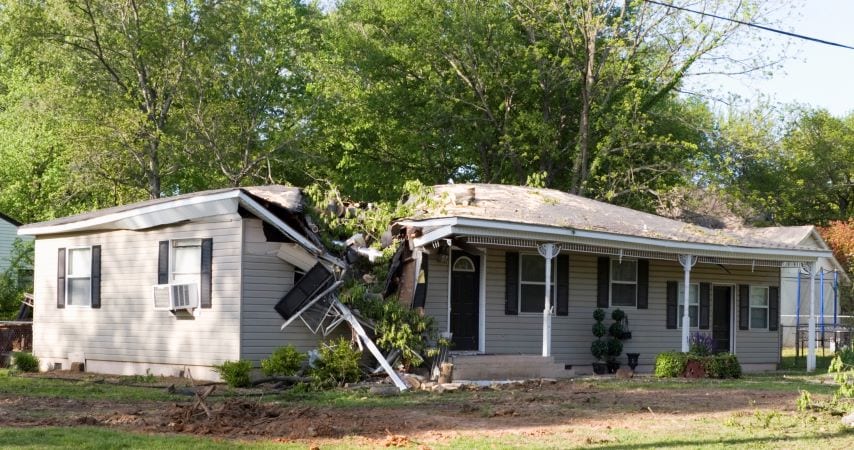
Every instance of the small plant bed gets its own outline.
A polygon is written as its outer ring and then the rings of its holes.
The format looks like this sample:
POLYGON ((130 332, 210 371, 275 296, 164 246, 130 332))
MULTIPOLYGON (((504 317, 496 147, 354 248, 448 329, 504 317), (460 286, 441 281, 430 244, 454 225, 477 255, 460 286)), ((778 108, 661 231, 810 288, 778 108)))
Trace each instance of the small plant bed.
POLYGON ((678 352, 674 351, 661 353, 656 357, 654 373, 656 377, 663 378, 683 377, 690 378, 716 378, 720 379, 731 378, 740 378, 742 374, 740 363, 735 355, 727 353, 712 354, 712 341, 710 337, 699 332, 691 335, 689 346, 689 352, 678 352))

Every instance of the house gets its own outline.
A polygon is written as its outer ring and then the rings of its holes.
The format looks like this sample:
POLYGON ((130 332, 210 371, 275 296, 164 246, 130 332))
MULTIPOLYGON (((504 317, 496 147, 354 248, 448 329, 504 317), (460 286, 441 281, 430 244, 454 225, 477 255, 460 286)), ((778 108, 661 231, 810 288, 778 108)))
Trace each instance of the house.
POLYGON ((20 226, 20 223, 8 216, 0 212, 0 272, 5 271, 9 266, 9 255, 11 254, 18 226, 20 226))
MULTIPOLYGON (((840 324, 839 294, 841 285, 849 285, 851 281, 842 266, 834 256, 818 258, 813 284, 815 294, 814 315, 816 319, 818 336, 824 344, 830 344, 835 334, 835 325, 840 324)), ((801 339, 804 339, 810 316, 810 290, 811 280, 809 267, 791 267, 781 269, 781 326, 783 330, 783 346, 794 347, 798 344, 796 329, 801 328, 801 339)), ((791 226, 789 227, 768 227, 751 230, 754 236, 766 239, 771 239, 791 245, 814 248, 818 250, 831 250, 813 226, 791 226)))
POLYGON ((745 370, 775 369, 781 357, 780 304, 781 269, 815 263, 832 255, 826 248, 783 242, 760 233, 709 229, 552 190, 500 185, 435 185, 433 198, 416 205, 416 214, 396 222, 392 230, 407 239, 409 256, 399 270, 400 298, 432 316, 442 332, 451 333, 457 378, 483 378, 499 376, 569 375, 591 371, 592 313, 596 308, 623 309, 628 315, 632 338, 624 342, 624 353, 640 353, 640 370, 651 370, 656 354, 669 350, 687 350, 687 335, 695 331, 711 334, 718 350, 736 353, 745 370))
POLYGON ((304 351, 316 347, 318 338, 302 325, 281 329, 282 321, 273 308, 290 289, 296 277, 319 262, 334 265, 303 215, 300 189, 280 186, 268 186, 212 190, 141 202, 20 227, 19 234, 36 237, 35 247, 33 351, 40 358, 42 369, 69 368, 72 363, 84 363, 87 371, 115 374, 189 375, 196 379, 219 379, 211 367, 226 360, 248 359, 256 363, 278 347, 291 343, 304 351))

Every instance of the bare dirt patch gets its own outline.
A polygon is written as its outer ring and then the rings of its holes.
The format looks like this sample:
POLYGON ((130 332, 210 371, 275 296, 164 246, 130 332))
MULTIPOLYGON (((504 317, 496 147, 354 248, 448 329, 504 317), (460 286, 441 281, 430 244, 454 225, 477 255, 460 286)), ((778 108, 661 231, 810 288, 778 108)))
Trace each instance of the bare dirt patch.
POLYGON ((512 434, 537 438, 581 427, 591 430, 616 428, 635 429, 663 426, 692 416, 717 417, 729 416, 738 411, 776 410, 785 411, 793 410, 796 393, 727 389, 686 384, 683 389, 657 388, 651 383, 637 383, 637 388, 607 389, 585 381, 563 381, 552 384, 532 383, 495 390, 458 392, 441 394, 404 394, 425 396, 425 402, 409 405, 335 407, 321 404, 292 404, 268 400, 271 396, 252 393, 240 397, 214 398, 209 402, 211 417, 193 406, 193 397, 178 401, 112 402, 93 400, 74 400, 46 397, 0 396, 0 426, 102 426, 142 432, 195 434, 234 439, 265 439, 321 442, 349 436, 360 437, 374 444, 391 447, 448 440, 458 436, 473 435, 483 436, 512 434))

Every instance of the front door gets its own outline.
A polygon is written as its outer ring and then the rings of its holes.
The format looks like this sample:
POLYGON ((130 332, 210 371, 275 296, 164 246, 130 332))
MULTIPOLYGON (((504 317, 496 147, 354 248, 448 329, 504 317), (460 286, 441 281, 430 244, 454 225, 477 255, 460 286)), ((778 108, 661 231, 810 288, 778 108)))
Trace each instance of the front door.
POLYGON ((730 344, 731 324, 731 302, 732 286, 714 286, 713 297, 713 312, 712 335, 715 346, 715 352, 729 352, 731 348, 730 344))
POLYGON ((452 270, 450 308, 450 330, 452 334, 453 350, 478 350, 479 296, 479 260, 477 256, 462 252, 452 252, 452 270))

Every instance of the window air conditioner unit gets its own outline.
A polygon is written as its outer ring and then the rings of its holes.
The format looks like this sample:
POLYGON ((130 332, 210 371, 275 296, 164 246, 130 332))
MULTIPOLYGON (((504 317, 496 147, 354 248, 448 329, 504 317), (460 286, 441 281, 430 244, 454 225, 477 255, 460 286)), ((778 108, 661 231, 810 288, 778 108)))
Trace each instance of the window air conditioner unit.
POLYGON ((189 310, 199 307, 198 289, 196 283, 185 283, 183 284, 164 284, 154 285, 153 289, 154 306, 155 310, 178 310, 185 309, 189 310))

